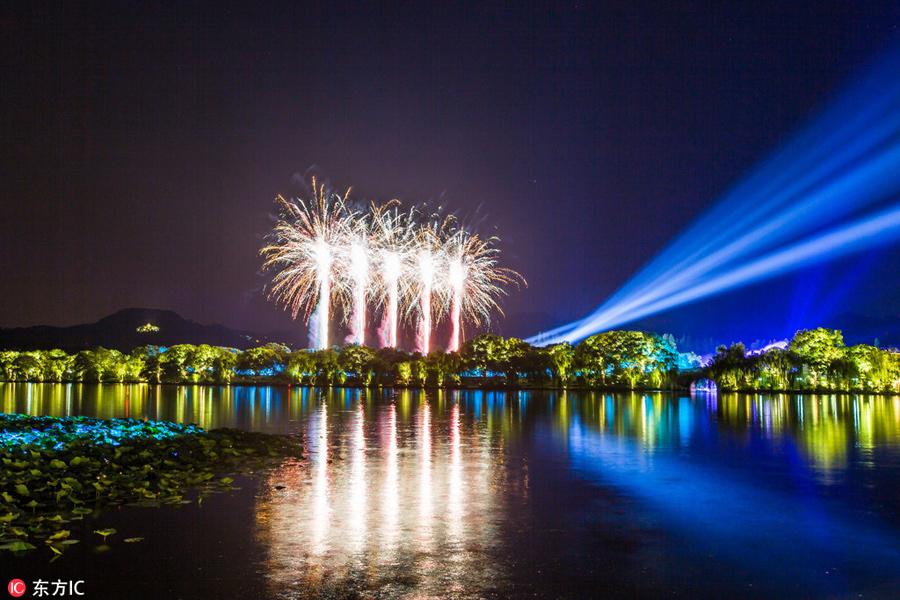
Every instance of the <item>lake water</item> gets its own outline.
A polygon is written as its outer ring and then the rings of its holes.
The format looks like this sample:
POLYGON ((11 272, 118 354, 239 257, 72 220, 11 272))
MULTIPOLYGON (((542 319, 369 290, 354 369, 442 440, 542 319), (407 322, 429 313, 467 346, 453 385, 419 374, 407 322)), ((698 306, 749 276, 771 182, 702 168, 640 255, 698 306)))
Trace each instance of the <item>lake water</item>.
POLYGON ((2 575, 26 580, 83 580, 88 597, 105 598, 447 598, 604 597, 615 598, 900 598, 900 398, 869 396, 708 395, 381 390, 0 384, 0 411, 59 416, 126 417, 239 428, 299 436, 305 449, 305 460, 285 460, 269 471, 239 479, 241 489, 176 509, 116 508, 74 527, 73 536, 84 540, 51 564, 45 552, 23 557, 0 555, 2 575), (116 527, 106 552, 92 529, 116 527), (129 537, 144 537, 140 543, 123 543, 129 537))

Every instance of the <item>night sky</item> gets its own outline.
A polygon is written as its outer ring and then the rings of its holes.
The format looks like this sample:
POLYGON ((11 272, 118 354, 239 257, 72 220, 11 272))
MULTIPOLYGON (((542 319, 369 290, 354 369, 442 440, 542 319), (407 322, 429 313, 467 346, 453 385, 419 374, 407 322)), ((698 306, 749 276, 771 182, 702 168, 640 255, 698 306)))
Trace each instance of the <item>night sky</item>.
MULTIPOLYGON (((500 236, 503 264, 522 273, 529 285, 506 298, 495 332, 523 337, 586 315, 614 292, 682 230, 899 38, 900 3, 885 2, 537 2, 360 3, 6 2, 0 10, 0 278, 0 327, 85 324, 128 306, 170 309, 194 321, 262 331, 301 326, 266 296, 258 251, 271 224, 276 194, 297 195, 296 178, 315 174, 362 200, 438 201, 463 217, 478 212, 484 233, 500 236)), ((696 336, 772 337, 849 309, 885 317, 900 313, 897 249, 889 248, 691 305, 646 324, 696 336)))

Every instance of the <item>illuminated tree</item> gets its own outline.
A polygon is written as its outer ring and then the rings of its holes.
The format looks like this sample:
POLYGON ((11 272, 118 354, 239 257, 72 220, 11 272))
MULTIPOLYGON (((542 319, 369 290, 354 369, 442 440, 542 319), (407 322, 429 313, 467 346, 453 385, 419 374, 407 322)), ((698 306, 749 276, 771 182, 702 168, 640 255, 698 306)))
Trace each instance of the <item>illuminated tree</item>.
POLYGON ((702 369, 702 357, 696 353, 688 351, 690 352, 679 353, 678 358, 678 369, 682 371, 702 369))
POLYGON ((842 357, 844 344, 841 331, 822 328, 811 330, 801 330, 797 332, 789 344, 789 349, 799 357, 803 364, 807 365, 809 374, 809 386, 815 388, 822 384, 827 384, 827 378, 833 362, 842 357))
POLYGON ((663 387, 677 371, 678 353, 672 342, 663 338, 656 334, 632 331, 607 331, 582 340, 575 349, 574 364, 588 386, 603 384, 623 385, 634 389, 639 383, 654 387, 663 387))
POLYGON ((411 361, 409 361, 411 376, 411 383, 418 387, 425 387, 427 374, 425 361, 420 353, 414 353, 411 361))
POLYGON ((214 363, 219 354, 215 348, 205 344, 201 344, 194 347, 190 350, 185 358, 185 363, 189 374, 188 378, 193 382, 207 382, 213 380, 212 373, 214 363))
POLYGON ((159 358, 162 382, 171 383, 181 383, 187 380, 187 377, 190 359, 193 354, 195 349, 193 345, 187 344, 180 344, 169 347, 165 352, 161 353, 159 358))
POLYGON ((285 368, 285 372, 292 383, 305 384, 313 384, 317 370, 315 358, 312 352, 306 351, 299 351, 292 354, 288 360, 285 368))
POLYGON ((15 381, 16 377, 16 371, 14 365, 19 353, 14 351, 0 351, 0 371, 3 377, 7 381, 15 381))
POLYGON ((406 385, 410 382, 412 374, 412 369, 410 361, 402 361, 394 364, 394 376, 398 384, 406 385))
POLYGON ((232 380, 238 361, 238 354, 236 350, 228 348, 214 347, 216 354, 212 364, 213 374, 213 379, 216 383, 223 384, 228 384, 232 380))
POLYGON ((17 379, 28 381, 38 381, 41 379, 42 367, 41 362, 38 358, 35 353, 29 352, 22 352, 14 361, 13 366, 18 375, 17 379))
POLYGON ((469 370, 475 369, 481 372, 482 377, 487 377, 490 372, 498 371, 499 363, 505 351, 505 343, 503 339, 493 334, 481 334, 465 342, 460 353, 465 367, 469 370))
POLYGON ((558 386, 563 387, 568 385, 570 373, 575 361, 575 347, 567 342, 564 342, 546 347, 544 351, 550 359, 550 364, 552 375, 558 386))
POLYGON ((573 358, 575 366, 587 386, 594 386, 606 383, 606 377, 608 372, 612 373, 616 365, 621 365, 623 355, 619 348, 620 332, 605 332, 583 339, 575 348, 573 358))
POLYGON ((130 356, 139 360, 143 363, 139 376, 142 381, 148 381, 152 383, 160 383, 162 374, 159 356, 160 356, 160 350, 158 346, 152 345, 146 345, 134 349, 130 356))
POLYGON ((114 349, 108 350, 101 348, 96 351, 100 356, 100 360, 103 370, 101 377, 103 382, 110 382, 121 383, 125 381, 125 377, 127 370, 125 356, 119 351, 114 349))
POLYGON ((272 375, 277 371, 281 370, 283 365, 281 356, 272 348, 265 347, 249 349, 241 353, 237 362, 237 370, 244 372, 255 377, 266 375, 272 375))
POLYGON ((374 365, 376 371, 382 384, 389 385, 397 381, 396 372, 396 364, 408 360, 409 356, 405 351, 392 347, 384 347, 376 350, 376 359, 374 365))
POLYGON ((499 347, 500 354, 496 358, 496 370, 505 372, 507 385, 514 386, 518 385, 520 375, 527 377, 534 378, 538 367, 530 344, 515 338, 507 338, 499 347))
POLYGON ((374 376, 375 370, 376 355, 374 350, 366 346, 362 346, 354 344, 342 348, 338 356, 338 365, 345 372, 355 377, 362 386, 369 386, 374 376))
POLYGON ((317 370, 317 382, 319 385, 328 386, 334 382, 340 369, 338 362, 338 355, 332 347, 327 349, 319 350, 313 353, 317 370))
POLYGON ((424 360, 426 375, 426 383, 438 387, 442 386, 448 370, 448 355, 441 349, 435 349, 428 354, 424 360))
POLYGON ((72 367, 74 376, 77 381, 97 383, 102 380, 103 372, 103 366, 100 358, 95 351, 84 350, 77 353, 73 360, 72 367))
POLYGON ((74 358, 61 350, 56 349, 38 353, 41 364, 41 377, 43 381, 47 381, 60 382, 69 369, 74 358))
POLYGON ((645 347, 649 353, 649 361, 648 365, 650 377, 652 378, 652 387, 660 388, 672 384, 677 376, 679 354, 673 335, 659 336, 655 334, 643 334, 645 338, 645 347))
POLYGON ((724 390, 736 390, 741 388, 748 376, 752 372, 753 362, 747 360, 745 345, 739 342, 727 347, 723 345, 718 347, 716 353, 707 369, 707 376, 716 382, 717 386, 724 390))
POLYGON ((759 375, 759 387, 763 389, 786 390, 792 388, 794 375, 799 365, 799 357, 790 350, 774 347, 761 354, 758 361, 759 375))
POLYGON ((121 359, 123 368, 122 371, 123 372, 122 381, 132 383, 137 383, 143 380, 142 374, 145 367, 145 361, 138 357, 131 355, 122 355, 121 359))

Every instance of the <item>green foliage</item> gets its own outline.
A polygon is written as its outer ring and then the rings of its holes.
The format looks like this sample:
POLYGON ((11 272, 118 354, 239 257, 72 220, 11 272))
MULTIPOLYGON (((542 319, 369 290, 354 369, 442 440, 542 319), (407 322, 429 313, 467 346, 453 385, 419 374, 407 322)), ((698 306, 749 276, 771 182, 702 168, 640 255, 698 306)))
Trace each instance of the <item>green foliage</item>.
POLYGON ((443 386, 448 378, 455 384, 458 384, 460 380, 460 371, 462 364, 462 360, 458 353, 447 353, 443 350, 437 348, 427 355, 424 360, 425 376, 425 382, 427 386, 439 387, 443 386))
POLYGON ((41 361, 37 358, 33 352, 23 352, 14 360, 13 367, 23 381, 35 381, 39 380, 42 373, 42 368, 41 361))
POLYGON ((504 351, 503 339, 493 334, 482 334, 465 342, 460 353, 466 369, 480 372, 482 377, 488 377, 488 373, 496 371, 504 351))
POLYGON ((550 346, 546 349, 546 353, 549 357, 552 376, 558 387, 564 387, 568 385, 571 371, 575 362, 575 347, 567 342, 564 342, 550 346))
POLYGON ((353 378, 354 382, 361 386, 366 387, 372 382, 376 368, 377 355, 373 349, 366 346, 362 346, 354 344, 346 346, 342 348, 337 358, 338 367, 353 378))
POLYGON ((741 343, 734 343, 731 347, 719 346, 711 364, 709 368, 710 378, 714 379, 719 387, 725 390, 732 390, 741 388, 743 382, 748 374, 752 372, 754 366, 752 361, 747 359, 745 346, 741 343))
POLYGON ((185 381, 189 381, 186 376, 188 367, 188 363, 191 358, 194 351, 194 346, 187 344, 180 344, 169 347, 165 352, 160 355, 160 365, 162 381, 168 383, 175 383, 185 381))
POLYGON ((755 356, 746 356, 742 344, 735 344, 730 348, 720 347, 713 361, 705 370, 705 375, 715 381, 722 390, 782 390, 891 392, 900 390, 900 356, 895 352, 866 345, 845 347, 841 331, 820 328, 798 331, 785 350, 775 347, 755 356))
POLYGON ((426 373, 425 362, 419 353, 414 353, 412 359, 408 364, 410 365, 411 383, 417 387, 424 387, 426 382, 426 373))
POLYGON ((788 348, 797 355, 808 368, 809 384, 811 388, 821 387, 825 388, 829 387, 829 375, 832 375, 832 365, 844 356, 843 349, 844 345, 841 331, 818 328, 814 330, 799 330, 790 342, 788 348))
POLYGON ((317 385, 327 386, 332 384, 336 375, 339 371, 338 356, 336 350, 332 348, 319 350, 314 353, 314 358, 317 369, 317 385))
POLYGON ((134 359, 142 362, 143 364, 139 373, 139 380, 154 383, 160 383, 162 374, 159 347, 150 345, 152 346, 143 346, 135 349, 131 355, 134 359))
POLYGON ((507 386, 518 386, 520 375, 529 375, 531 367, 530 359, 532 347, 524 341, 514 338, 510 338, 499 342, 498 349, 500 353, 496 360, 495 367, 496 370, 505 372, 507 386))
POLYGON ((253 377, 260 377, 265 371, 274 370, 283 365, 283 357, 281 353, 268 347, 250 349, 242 352, 238 358, 237 365, 237 371, 249 372, 253 377))
POLYGON ((679 353, 678 358, 678 370, 696 370, 702 368, 702 357, 694 352, 687 352, 685 353, 679 353))
POLYGON ((42 375, 41 380, 46 381, 61 382, 64 376, 69 370, 71 366, 73 358, 61 350, 50 350, 50 351, 39 353, 39 359, 41 363, 42 375))
POLYGON ((307 385, 314 384, 317 371, 317 365, 313 354, 308 351, 299 351, 292 354, 285 365, 285 372, 288 378, 291 383, 307 385))
POLYGON ((107 529, 99 530, 94 530, 94 534, 95 533, 102 536, 104 544, 106 543, 106 540, 109 535, 113 535, 117 533, 116 529, 112 528, 107 529))
POLYGON ((581 374, 582 379, 588 386, 605 385, 622 386, 632 388, 640 386, 644 387, 659 388, 670 385, 677 371, 678 353, 673 341, 653 333, 630 331, 609 331, 589 337, 581 342, 575 349, 574 358, 575 367, 581 374))
POLYGON ((93 383, 112 382, 120 382, 124 381, 126 370, 124 354, 116 350, 109 350, 101 347, 94 350, 80 351, 74 358, 71 365, 73 380, 93 383))
POLYGON ((791 350, 775 347, 768 350, 757 359, 757 378, 755 386, 762 389, 790 389, 794 386, 795 375, 801 363, 798 355, 791 350))
POLYGON ((234 376, 238 361, 238 356, 237 351, 225 348, 215 348, 216 354, 212 364, 212 377, 214 382, 220 384, 229 384, 234 376))
POLYGON ((0 377, 7 381, 17 381, 17 372, 15 368, 15 363, 19 353, 14 351, 0 351, 0 377))
MULTIPOLYGON (((609 331, 587 338, 575 346, 565 343, 536 348, 521 340, 486 333, 466 341, 459 353, 437 349, 426 356, 391 348, 375 349, 357 345, 322 350, 292 352, 280 343, 242 351, 205 345, 180 344, 161 351, 157 346, 142 346, 128 355, 102 348, 69 355, 59 350, 27 352, 0 351, 0 381, 70 381, 104 383, 137 382, 191 384, 291 383, 305 385, 398 386, 492 386, 565 387, 569 386, 665 389, 675 384, 678 368, 697 369, 700 358, 692 353, 679 355, 672 336, 633 331, 609 331)), ((702 373, 726 390, 839 390, 877 392, 900 391, 900 354, 868 345, 844 347, 841 331, 821 329, 798 331, 786 350, 776 348, 748 356, 742 343, 721 347, 702 373)))
POLYGON ((398 362, 394 364, 394 373, 397 383, 404 385, 406 385, 410 382, 412 375, 412 369, 410 361, 404 361, 402 362, 398 362))
MULTIPOLYGON (((217 479, 215 474, 226 465, 232 470, 275 456, 300 456, 300 449, 290 438, 228 429, 205 431, 196 426, 161 422, 147 422, 130 419, 102 420, 83 417, 56 418, 5 414, 0 416, 0 527, 0 549, 15 551, 35 548, 27 540, 43 539, 56 555, 78 540, 68 540, 70 530, 65 525, 108 505, 155 506, 184 503, 184 493, 199 486, 207 491, 230 490, 231 477, 217 479)), ((96 531, 105 538, 115 531, 96 531)))

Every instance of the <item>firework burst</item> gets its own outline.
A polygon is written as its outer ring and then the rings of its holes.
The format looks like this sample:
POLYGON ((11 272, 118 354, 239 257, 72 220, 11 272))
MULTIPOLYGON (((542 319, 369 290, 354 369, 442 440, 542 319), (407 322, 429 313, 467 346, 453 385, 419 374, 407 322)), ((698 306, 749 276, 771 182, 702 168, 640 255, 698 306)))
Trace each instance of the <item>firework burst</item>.
POLYGON ((288 201, 279 195, 276 201, 282 210, 281 218, 275 226, 273 243, 260 251, 265 258, 264 268, 276 271, 269 295, 284 303, 295 319, 302 312, 310 322, 311 345, 315 348, 326 348, 328 344, 332 274, 332 268, 339 249, 346 239, 350 213, 347 206, 347 194, 343 197, 326 191, 324 184, 318 187, 312 179, 312 199, 288 201))
POLYGON ((405 302, 409 295, 411 251, 414 245, 416 226, 413 213, 403 212, 399 201, 392 201, 384 206, 372 206, 371 228, 374 249, 373 270, 376 275, 374 296, 383 313, 383 320, 378 332, 383 347, 397 347, 399 322, 401 311, 401 301, 405 302))
POLYGON ((517 272, 500 267, 496 238, 484 239, 457 224, 454 216, 428 215, 419 207, 405 212, 396 200, 381 206, 372 205, 368 211, 354 207, 348 200, 349 191, 343 197, 329 192, 313 180, 313 195, 309 201, 277 199, 282 213, 273 233, 272 243, 262 249, 266 269, 276 271, 269 294, 290 309, 294 318, 301 314, 309 321, 312 348, 327 348, 332 306, 337 307, 352 332, 346 341, 361 344, 365 343, 368 307, 383 314, 378 332, 382 346, 397 347, 401 319, 410 323, 416 329, 416 349, 426 355, 431 349, 433 327, 449 314, 451 335, 447 350, 458 351, 465 321, 479 327, 489 323, 492 311, 499 311, 498 301, 509 284, 525 283, 517 272))
POLYGON ((418 322, 416 341, 416 350, 426 355, 431 349, 431 335, 434 322, 441 318, 446 310, 446 304, 441 301, 440 290, 443 286, 447 265, 446 255, 443 250, 444 241, 451 231, 455 221, 452 216, 444 217, 436 213, 428 217, 420 227, 416 236, 413 254, 415 267, 409 272, 411 283, 410 287, 417 301, 410 302, 408 312, 416 317, 418 322))
POLYGON ((498 304, 499 297, 506 294, 506 287, 511 284, 526 284, 524 278, 515 271, 499 267, 499 251, 495 245, 497 238, 484 239, 464 229, 457 229, 445 239, 442 251, 446 263, 445 276, 440 292, 442 297, 441 304, 445 307, 449 305, 451 325, 451 338, 447 351, 459 351, 464 321, 469 321, 475 326, 485 325, 490 322, 492 311, 502 312, 498 304))

